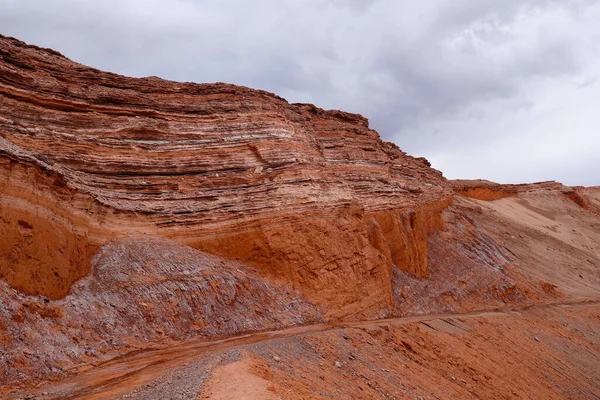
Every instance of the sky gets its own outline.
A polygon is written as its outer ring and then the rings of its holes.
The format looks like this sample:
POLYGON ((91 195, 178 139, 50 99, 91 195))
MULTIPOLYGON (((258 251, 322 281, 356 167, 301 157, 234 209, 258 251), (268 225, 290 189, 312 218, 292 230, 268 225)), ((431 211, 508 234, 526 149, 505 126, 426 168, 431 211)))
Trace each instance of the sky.
POLYGON ((173 0, 0 0, 0 33, 55 50, 80 63, 129 76, 155 76, 180 81, 233 83, 274 92, 292 102, 308 102, 327 109, 339 109, 364 115, 385 140, 394 142, 411 155, 424 156, 448 178, 481 178, 503 183, 514 183, 555 180, 571 185, 600 185, 600 0, 173 0))

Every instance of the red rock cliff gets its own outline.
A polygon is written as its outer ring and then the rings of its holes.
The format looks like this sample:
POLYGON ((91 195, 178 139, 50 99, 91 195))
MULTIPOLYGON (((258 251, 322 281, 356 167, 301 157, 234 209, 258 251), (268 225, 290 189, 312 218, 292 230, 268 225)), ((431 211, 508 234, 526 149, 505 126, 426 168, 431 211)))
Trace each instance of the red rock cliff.
POLYGON ((12 38, 0 37, 0 235, 0 278, 21 291, 62 298, 75 280, 89 274, 89 260, 98 247, 117 236, 140 233, 170 237, 199 249, 230 258, 239 258, 270 276, 291 282, 334 317, 379 310, 393 303, 391 281, 393 264, 420 277, 427 274, 427 235, 442 224, 440 213, 452 200, 452 190, 426 160, 410 157, 391 143, 384 143, 363 117, 338 111, 326 111, 307 104, 291 104, 271 93, 225 84, 172 83, 155 77, 136 79, 98 71, 71 61, 51 50, 30 46, 12 38))

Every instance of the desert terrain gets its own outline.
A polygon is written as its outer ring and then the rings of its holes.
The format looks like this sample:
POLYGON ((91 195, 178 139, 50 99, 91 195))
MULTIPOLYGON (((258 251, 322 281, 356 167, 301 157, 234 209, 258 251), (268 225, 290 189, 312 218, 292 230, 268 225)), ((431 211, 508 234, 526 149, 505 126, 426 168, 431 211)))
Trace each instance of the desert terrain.
POLYGON ((600 399, 600 188, 569 187, 557 182, 506 185, 480 180, 449 181, 425 159, 412 157, 379 137, 363 116, 288 102, 272 93, 232 85, 171 82, 156 77, 129 78, 77 64, 56 52, 0 35, 0 399, 600 399))

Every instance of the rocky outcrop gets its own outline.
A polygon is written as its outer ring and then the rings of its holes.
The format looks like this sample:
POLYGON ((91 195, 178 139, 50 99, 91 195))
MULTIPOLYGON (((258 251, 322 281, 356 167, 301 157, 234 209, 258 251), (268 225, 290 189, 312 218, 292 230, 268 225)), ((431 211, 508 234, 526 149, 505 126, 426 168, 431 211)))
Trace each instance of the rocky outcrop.
POLYGON ((600 215, 600 187, 570 187, 563 191, 564 195, 582 208, 597 215, 600 215))
POLYGON ((491 201, 514 196, 531 191, 536 191, 545 190, 547 191, 564 190, 568 189, 563 184, 553 181, 541 182, 529 184, 501 184, 485 180, 454 180, 448 182, 457 194, 478 200, 491 201))
POLYGON ((92 260, 93 273, 72 286, 70 295, 61 300, 50 301, 40 297, 25 296, 0 281, 0 387, 32 379, 45 379, 63 376, 82 364, 95 364, 123 352, 143 349, 186 339, 233 335, 251 331, 279 329, 286 326, 310 323, 321 320, 320 311, 287 285, 275 284, 258 276, 257 272, 239 263, 231 262, 195 250, 174 241, 143 236, 135 236, 113 241, 102 247, 92 260))
POLYGON ((391 280, 394 265, 418 276, 427 276, 427 235, 441 225, 440 211, 452 202, 452 192, 439 172, 431 168, 427 160, 410 157, 392 144, 383 142, 364 117, 339 111, 326 111, 307 104, 291 104, 270 93, 231 85, 181 83, 152 78, 135 79, 103 72, 73 62, 53 51, 30 46, 12 38, 0 37, 0 231, 5 239, 0 246, 0 278, 23 292, 60 298, 66 295, 73 282, 89 274, 89 260, 99 247, 116 237, 133 234, 151 234, 175 239, 191 246, 231 259, 238 258, 275 278, 286 279, 334 317, 376 312, 393 304, 391 280))
POLYGON ((554 181, 541 182, 530 184, 500 184, 484 180, 454 180, 448 182, 457 194, 474 199, 488 201, 498 200, 503 198, 512 197, 522 194, 534 192, 551 192, 560 193, 567 198, 572 201, 585 210, 600 216, 600 187, 584 187, 578 186, 570 187, 554 181))
MULTIPOLYGON (((495 325, 473 319, 475 315, 500 321, 520 313, 490 311, 562 303, 557 309, 596 303, 599 296, 600 188, 571 188, 552 181, 528 185, 503 185, 485 181, 447 181, 424 159, 409 157, 393 144, 383 142, 362 116, 289 103, 273 94, 232 85, 179 83, 153 78, 134 79, 99 71, 72 62, 56 52, 0 36, 0 369, 0 398, 48 398, 111 397, 148 392, 151 399, 189 394, 179 378, 182 371, 198 389, 205 373, 197 364, 186 364, 200 353, 211 357, 233 342, 249 344, 260 338, 275 338, 265 359, 310 384, 304 393, 330 393, 334 396, 417 396, 414 379, 428 382, 434 396, 443 396, 450 381, 457 399, 483 381, 484 393, 497 393, 488 376, 501 376, 503 371, 467 367, 474 360, 495 367, 493 352, 506 338, 497 337, 487 354, 463 339, 472 330, 484 345, 501 330, 512 333, 515 321, 495 325), (253 333, 290 327, 294 342, 310 340, 290 352, 281 332, 253 333), (461 342, 474 351, 467 363, 447 362, 462 351, 461 342), (469 312, 470 324, 430 314, 469 312), (348 389, 338 385, 348 377, 363 377, 361 383, 348 389), (413 314, 408 320, 380 322, 364 320, 413 314), (48 392, 42 382, 69 376, 48 392), (354 326, 364 338, 357 341, 344 327, 354 326), (364 364, 370 356, 375 366, 388 359, 389 370, 364 364), (308 354, 310 359, 289 369, 290 361, 308 354), (323 368, 344 375, 333 382, 323 368), (423 365, 442 374, 433 380, 423 365), (446 343, 429 343, 432 337, 445 337, 446 343), (449 376, 448 365, 458 366, 449 376), (327 341, 333 336, 342 346, 327 341), (409 330, 400 325, 415 322, 409 330), (388 336, 398 327, 397 338, 388 336), (160 385, 172 387, 163 393, 160 385)), ((523 341, 524 355, 546 343, 537 308, 530 327, 509 337, 523 341)), ((572 335, 550 317, 561 351, 574 349, 565 339, 572 335)), ((595 311, 573 323, 578 333, 595 311)), ((292 378, 270 375, 277 385, 292 378)), ((520 365, 512 353, 505 365, 520 365)), ((586 351, 576 356, 584 360, 595 359, 586 351)), ((586 360, 580 371, 594 370, 586 360)), ((532 381, 544 383, 533 373, 532 381)))

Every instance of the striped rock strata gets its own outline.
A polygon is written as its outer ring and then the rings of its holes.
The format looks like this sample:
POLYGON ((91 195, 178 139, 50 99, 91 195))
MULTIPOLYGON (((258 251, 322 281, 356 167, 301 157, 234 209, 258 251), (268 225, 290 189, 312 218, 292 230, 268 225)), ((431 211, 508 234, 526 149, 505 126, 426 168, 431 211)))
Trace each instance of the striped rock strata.
POLYGON ((291 104, 271 93, 225 84, 172 83, 155 77, 136 79, 99 71, 70 61, 55 51, 28 45, 13 38, 0 37, 0 236, 0 278, 22 292, 62 299, 74 282, 88 274, 91 256, 104 244, 119 236, 146 234, 171 238, 203 251, 247 263, 272 278, 290 282, 334 318, 378 311, 393 304, 391 281, 393 265, 417 276, 427 276, 427 236, 442 225, 440 212, 451 203, 453 192, 439 172, 431 168, 426 159, 412 158, 390 143, 383 142, 364 117, 337 111, 326 111, 307 104, 291 104))
POLYGON ((555 181, 540 182, 529 184, 501 184, 484 180, 454 180, 447 182, 455 191, 458 194, 478 200, 491 201, 509 197, 513 197, 523 193, 540 192, 545 192, 549 193, 554 192, 559 193, 568 198, 584 209, 600 216, 600 187, 567 186, 555 181))

